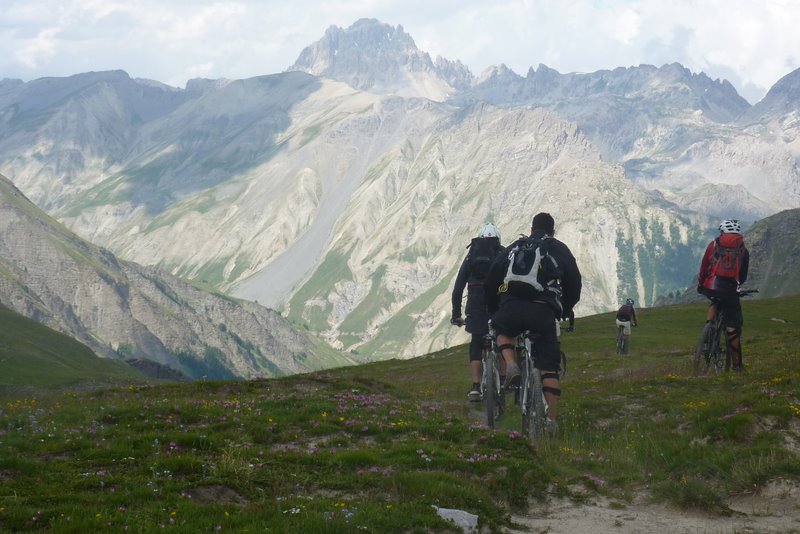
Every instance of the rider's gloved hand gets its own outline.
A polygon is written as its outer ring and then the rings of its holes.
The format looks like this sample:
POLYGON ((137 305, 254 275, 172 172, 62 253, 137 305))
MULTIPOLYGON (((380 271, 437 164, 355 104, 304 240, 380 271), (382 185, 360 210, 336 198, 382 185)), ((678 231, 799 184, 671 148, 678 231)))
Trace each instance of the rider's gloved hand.
POLYGON ((697 288, 697 293, 702 294, 703 292, 703 287, 700 285, 698 285, 697 288))
POLYGON ((451 316, 450 322, 452 325, 461 326, 463 325, 463 319, 459 316, 455 315, 451 316))

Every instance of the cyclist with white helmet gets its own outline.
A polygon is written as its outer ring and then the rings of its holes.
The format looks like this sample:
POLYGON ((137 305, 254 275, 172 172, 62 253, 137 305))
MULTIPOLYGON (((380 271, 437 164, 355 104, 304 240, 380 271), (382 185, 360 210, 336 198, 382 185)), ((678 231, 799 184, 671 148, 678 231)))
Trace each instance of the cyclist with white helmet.
POLYGON ((743 364, 740 340, 743 322, 742 310, 738 291, 740 286, 747 280, 749 261, 749 252, 744 244, 740 222, 736 220, 724 220, 719 226, 720 235, 708 244, 700 266, 697 291, 712 300, 707 315, 707 323, 714 319, 718 307, 724 312, 727 358, 735 371, 743 371, 743 364))
POLYGON ((628 354, 628 339, 631 334, 631 326, 638 326, 638 321, 634 305, 634 300, 630 298, 627 298, 625 303, 618 310, 615 319, 617 327, 622 329, 621 335, 622 337, 621 344, 618 344, 618 350, 620 354, 628 354))
POLYGON ((480 382, 480 372, 483 344, 483 337, 488 331, 488 315, 484 291, 485 279, 496 256, 503 251, 498 230, 493 223, 488 222, 481 227, 476 238, 472 239, 468 247, 468 252, 460 267, 452 293, 452 308, 451 325, 464 326, 471 336, 469 352, 472 386, 468 394, 468 400, 476 402, 481 401, 480 382), (461 317, 463 290, 467 287, 466 322, 461 317))

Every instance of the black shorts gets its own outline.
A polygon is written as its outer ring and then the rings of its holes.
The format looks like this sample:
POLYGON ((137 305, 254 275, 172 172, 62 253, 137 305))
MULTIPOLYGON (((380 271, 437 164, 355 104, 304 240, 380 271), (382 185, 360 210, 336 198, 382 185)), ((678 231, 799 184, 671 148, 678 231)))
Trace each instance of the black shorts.
POLYGON ((510 337, 514 337, 526 331, 537 333, 541 336, 536 342, 534 353, 534 363, 537 368, 544 371, 560 372, 560 344, 558 340, 556 329, 556 318, 553 309, 547 303, 533 302, 522 299, 509 299, 504 301, 492 318, 492 324, 496 334, 500 334, 510 337))

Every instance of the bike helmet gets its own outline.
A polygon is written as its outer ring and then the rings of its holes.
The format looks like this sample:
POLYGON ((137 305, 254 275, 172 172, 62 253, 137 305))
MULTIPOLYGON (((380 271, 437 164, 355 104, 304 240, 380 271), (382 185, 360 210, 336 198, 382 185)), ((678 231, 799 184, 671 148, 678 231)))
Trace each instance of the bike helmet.
POLYGON ((628 305, 632 305, 634 304, 634 300, 630 298, 626 299, 626 304, 628 305))
POLYGON ((741 234, 741 226, 739 220, 725 220, 719 225, 719 229, 721 233, 726 233, 741 234))
POLYGON ((484 224, 480 230, 477 237, 483 238, 486 237, 494 237, 499 238, 500 236, 499 232, 496 227, 493 223, 487 222, 489 223, 484 224))

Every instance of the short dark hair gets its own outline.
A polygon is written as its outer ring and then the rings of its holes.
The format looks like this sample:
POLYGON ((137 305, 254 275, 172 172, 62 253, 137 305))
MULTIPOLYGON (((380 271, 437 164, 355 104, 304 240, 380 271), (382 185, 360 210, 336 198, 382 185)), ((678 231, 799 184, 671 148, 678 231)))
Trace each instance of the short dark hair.
POLYGON ((553 217, 548 213, 544 212, 540 212, 533 217, 532 224, 532 230, 543 230, 546 234, 550 235, 554 235, 554 229, 555 223, 553 217))

